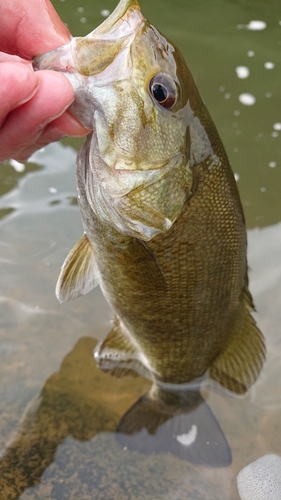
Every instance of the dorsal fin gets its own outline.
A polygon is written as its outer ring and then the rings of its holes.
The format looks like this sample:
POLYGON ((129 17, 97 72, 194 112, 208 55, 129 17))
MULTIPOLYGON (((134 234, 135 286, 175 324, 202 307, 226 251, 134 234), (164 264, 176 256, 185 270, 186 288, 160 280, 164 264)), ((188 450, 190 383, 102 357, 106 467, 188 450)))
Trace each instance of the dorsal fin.
POLYGON ((94 255, 93 248, 85 233, 72 248, 64 262, 59 276, 56 288, 56 296, 60 302, 65 302, 74 299, 91 291, 99 282, 99 275, 94 255))

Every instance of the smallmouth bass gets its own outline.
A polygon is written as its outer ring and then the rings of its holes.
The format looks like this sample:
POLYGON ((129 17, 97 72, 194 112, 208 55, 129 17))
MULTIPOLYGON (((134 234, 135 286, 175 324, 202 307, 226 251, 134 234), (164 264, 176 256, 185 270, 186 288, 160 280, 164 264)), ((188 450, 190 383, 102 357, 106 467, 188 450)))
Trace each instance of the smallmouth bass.
MULTIPOLYGON (((152 390, 124 417, 119 432, 133 434, 145 427, 153 434, 163 425, 167 435, 168 424, 163 424, 181 408, 190 430, 191 422, 201 422, 200 432, 219 435, 221 429, 213 418, 213 431, 205 424, 209 417, 200 395, 190 384, 200 381, 206 374, 229 390, 239 394, 246 392, 260 372, 265 356, 263 337, 251 315, 254 307, 248 288, 245 221, 237 187, 227 156, 217 131, 180 52, 145 19, 136 0, 121 0, 114 12, 87 37, 73 38, 70 44, 37 58, 34 65, 38 69, 53 69, 63 72, 74 85, 76 99, 70 110, 84 125, 93 130, 78 156, 77 165, 78 197, 85 233, 69 254, 63 266, 57 285, 57 296, 61 302, 73 299, 88 292, 98 284, 116 313, 114 327, 94 354, 101 368, 121 375, 136 370, 150 376, 154 383, 152 390), (142 424, 141 412, 154 424, 142 424)), ((206 450, 196 459, 197 450, 187 458, 199 464, 206 450)), ((225 443, 225 463, 229 463, 229 451, 225 443)))

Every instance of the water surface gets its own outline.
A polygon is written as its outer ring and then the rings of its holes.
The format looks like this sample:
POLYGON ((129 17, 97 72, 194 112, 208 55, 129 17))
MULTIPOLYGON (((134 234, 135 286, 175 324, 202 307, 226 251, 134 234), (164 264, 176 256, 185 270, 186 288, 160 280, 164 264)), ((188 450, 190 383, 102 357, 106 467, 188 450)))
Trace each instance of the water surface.
MULTIPOLYGON (((281 371, 281 346, 280 335, 281 313, 281 225, 280 196, 281 170, 280 52, 281 48, 281 18, 279 1, 173 0, 142 0, 143 13, 182 50, 224 142, 235 171, 247 222, 249 245, 250 286, 257 308, 256 319, 266 338, 267 360, 259 380, 245 397, 231 397, 213 386, 205 395, 225 434, 232 450, 233 464, 220 470, 193 466, 168 454, 148 456, 123 449, 116 441, 113 432, 122 416, 149 387, 149 382, 142 378, 116 379, 98 370, 92 356, 93 347, 111 328, 112 312, 98 289, 71 303, 60 305, 53 293, 61 265, 67 253, 83 232, 76 202, 75 161, 79 141, 68 139, 59 144, 54 144, 37 153, 24 165, 7 161, 0 169, 0 360, 0 478, 0 499, 83 500, 94 499, 109 500, 173 500, 187 498, 193 500, 237 500, 236 475, 243 466, 266 453, 280 453, 281 371)), ((57 0, 54 4, 74 35, 82 35, 92 30, 117 3, 111 1, 57 0)))

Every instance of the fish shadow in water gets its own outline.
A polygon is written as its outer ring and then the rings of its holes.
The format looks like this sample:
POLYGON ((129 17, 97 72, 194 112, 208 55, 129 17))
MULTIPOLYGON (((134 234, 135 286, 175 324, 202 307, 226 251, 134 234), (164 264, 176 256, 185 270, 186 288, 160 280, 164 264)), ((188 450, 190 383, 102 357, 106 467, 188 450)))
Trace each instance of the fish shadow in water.
MULTIPOLYGON (((82 337, 64 359, 58 372, 51 375, 45 383, 40 394, 30 403, 21 420, 19 431, 7 444, 0 457, 0 498, 7 500, 18 500, 25 490, 40 483, 42 476, 47 468, 54 462, 58 447, 70 436, 79 441, 90 441, 100 433, 109 432, 114 433, 120 419, 126 410, 143 391, 143 379, 133 390, 125 379, 121 379, 112 384, 111 376, 104 373, 97 367, 93 357, 93 350, 98 342, 90 337, 82 337)), ((67 468, 71 463, 71 458, 67 457, 64 467, 66 477, 68 473, 67 468)))
POLYGON ((220 426, 210 408, 197 389, 178 393, 160 391, 156 386, 152 386, 151 390, 137 401, 122 418, 116 430, 116 436, 119 443, 128 450, 135 450, 148 455, 169 452, 181 459, 188 461, 196 465, 211 467, 225 467, 230 465, 232 461, 231 450, 220 426))
POLYGON ((0 462, 1 491, 4 499, 17 500, 26 489, 40 483, 40 479, 44 472, 54 460, 57 448, 69 435, 80 441, 88 441, 101 432, 113 432, 122 447, 148 454, 166 453, 170 452, 180 458, 196 464, 214 467, 222 467, 231 464, 231 452, 220 427, 209 407, 198 391, 175 394, 164 391, 160 398, 158 389, 150 383, 144 377, 115 379, 113 384, 110 375, 105 373, 97 367, 92 353, 97 341, 89 337, 84 337, 79 340, 74 348, 64 359, 59 371, 51 376, 46 382, 39 397, 30 406, 22 419, 20 431, 13 441, 8 444, 1 457, 0 462), (136 398, 142 394, 144 389, 149 391, 135 403, 136 398))

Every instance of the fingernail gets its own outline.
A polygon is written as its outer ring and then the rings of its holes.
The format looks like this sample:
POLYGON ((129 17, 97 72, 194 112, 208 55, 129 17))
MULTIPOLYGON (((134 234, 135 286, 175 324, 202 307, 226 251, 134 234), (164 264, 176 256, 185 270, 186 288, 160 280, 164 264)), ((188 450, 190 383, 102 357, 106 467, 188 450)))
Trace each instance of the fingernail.
POLYGON ((36 86, 30 94, 25 98, 21 100, 16 103, 16 107, 18 107, 24 104, 30 100, 32 99, 36 92, 38 88, 37 84, 36 86))
POLYGON ((39 130, 43 128, 47 125, 61 116, 65 113, 74 100, 74 98, 72 101, 63 108, 56 114, 52 116, 47 118, 43 121, 39 127, 39 130))
MULTIPOLYGON (((82 137, 89 133, 91 130, 87 128, 73 115, 69 109, 66 111, 67 119, 72 128, 77 130, 77 137, 82 137)), ((76 136, 75 135, 75 130, 73 130, 73 134, 70 135, 76 136)))

